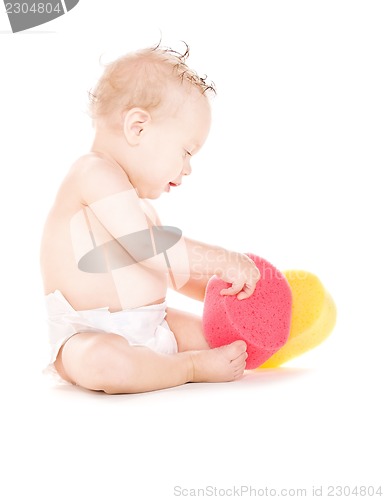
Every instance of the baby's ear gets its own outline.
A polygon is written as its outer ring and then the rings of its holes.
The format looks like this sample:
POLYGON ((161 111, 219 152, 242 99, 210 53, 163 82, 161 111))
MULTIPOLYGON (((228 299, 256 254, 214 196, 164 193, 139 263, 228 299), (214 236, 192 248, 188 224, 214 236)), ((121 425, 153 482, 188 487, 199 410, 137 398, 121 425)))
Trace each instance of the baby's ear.
POLYGON ((126 112, 123 116, 123 128, 124 134, 128 143, 133 146, 137 145, 140 141, 141 136, 146 127, 150 124, 151 120, 150 114, 146 111, 142 109, 138 108, 132 108, 126 112))

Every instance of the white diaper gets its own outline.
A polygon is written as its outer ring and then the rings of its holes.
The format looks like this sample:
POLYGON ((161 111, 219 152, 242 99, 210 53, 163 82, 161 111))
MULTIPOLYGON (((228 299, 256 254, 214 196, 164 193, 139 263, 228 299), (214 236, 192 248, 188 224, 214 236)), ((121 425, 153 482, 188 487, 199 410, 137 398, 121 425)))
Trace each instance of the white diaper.
POLYGON ((166 302, 133 309, 125 310, 111 313, 107 307, 89 310, 75 311, 59 290, 45 296, 48 315, 49 331, 49 339, 51 347, 51 354, 50 367, 54 363, 61 346, 74 334, 82 332, 91 332, 114 333, 122 336, 127 339, 130 345, 136 345, 145 346, 157 352, 165 354, 173 354, 177 352, 177 342, 165 319, 166 315, 166 302))

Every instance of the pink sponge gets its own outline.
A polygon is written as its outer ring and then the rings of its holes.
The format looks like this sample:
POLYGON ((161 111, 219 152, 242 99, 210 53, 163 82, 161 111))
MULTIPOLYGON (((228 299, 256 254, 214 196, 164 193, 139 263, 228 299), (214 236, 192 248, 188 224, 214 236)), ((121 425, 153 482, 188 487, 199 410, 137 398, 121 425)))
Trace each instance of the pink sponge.
POLYGON ((216 277, 212 277, 207 286, 204 303, 203 318, 203 328, 206 339, 211 348, 222 346, 240 339, 246 341, 248 356, 245 369, 252 369, 261 365, 283 346, 287 341, 290 330, 292 303, 292 295, 290 287, 284 275, 266 260, 251 254, 246 254, 254 261, 260 272, 261 276, 251 297, 239 301, 236 296, 220 296, 221 289, 231 286, 216 277))

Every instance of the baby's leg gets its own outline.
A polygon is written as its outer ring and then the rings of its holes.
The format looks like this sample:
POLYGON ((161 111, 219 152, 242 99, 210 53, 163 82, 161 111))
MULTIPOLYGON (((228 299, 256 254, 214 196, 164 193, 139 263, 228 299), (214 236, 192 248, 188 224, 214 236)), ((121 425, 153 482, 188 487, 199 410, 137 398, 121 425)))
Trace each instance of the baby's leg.
POLYGON ((245 361, 248 355, 245 351, 247 345, 242 341, 238 341, 218 349, 210 349, 210 348, 204 336, 201 317, 187 312, 169 308, 167 308, 167 315, 166 319, 170 328, 174 334, 178 345, 178 349, 180 353, 189 352, 199 352, 198 359, 194 359, 195 363, 201 359, 205 363, 212 363, 211 367, 212 369, 209 375, 207 369, 209 365, 203 365, 204 376, 209 376, 211 380, 198 380, 201 381, 222 381, 217 379, 217 374, 215 374, 216 366, 216 356, 220 353, 222 354, 228 347, 235 346, 241 346, 242 351, 241 355, 244 362, 241 366, 241 373, 236 378, 241 376, 245 368, 245 361))
POLYGON ((175 335, 178 346, 178 351, 181 352, 193 350, 202 350, 209 349, 209 346, 203 334, 202 321, 201 317, 190 313, 170 308, 167 308, 167 315, 166 320, 171 330, 175 335))
POLYGON ((55 366, 62 377, 74 384, 93 390, 100 390, 110 394, 144 392, 177 386, 189 382, 220 382, 234 380, 240 378, 245 368, 246 352, 246 344, 240 340, 218 349, 182 352, 172 355, 159 354, 146 347, 131 346, 126 339, 118 335, 109 333, 80 333, 71 337, 60 350, 55 366))

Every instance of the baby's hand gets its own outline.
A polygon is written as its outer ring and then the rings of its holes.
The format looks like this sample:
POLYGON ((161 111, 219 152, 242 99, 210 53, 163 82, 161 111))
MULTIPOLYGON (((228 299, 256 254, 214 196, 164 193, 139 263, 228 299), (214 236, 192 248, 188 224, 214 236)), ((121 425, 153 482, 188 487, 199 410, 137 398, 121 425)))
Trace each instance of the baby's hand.
POLYGON ((260 272, 253 261, 249 257, 244 254, 232 252, 226 266, 221 272, 217 273, 220 278, 228 283, 231 283, 231 287, 221 290, 221 295, 237 295, 237 299, 241 300, 250 297, 254 291, 257 283, 260 278, 260 272))

